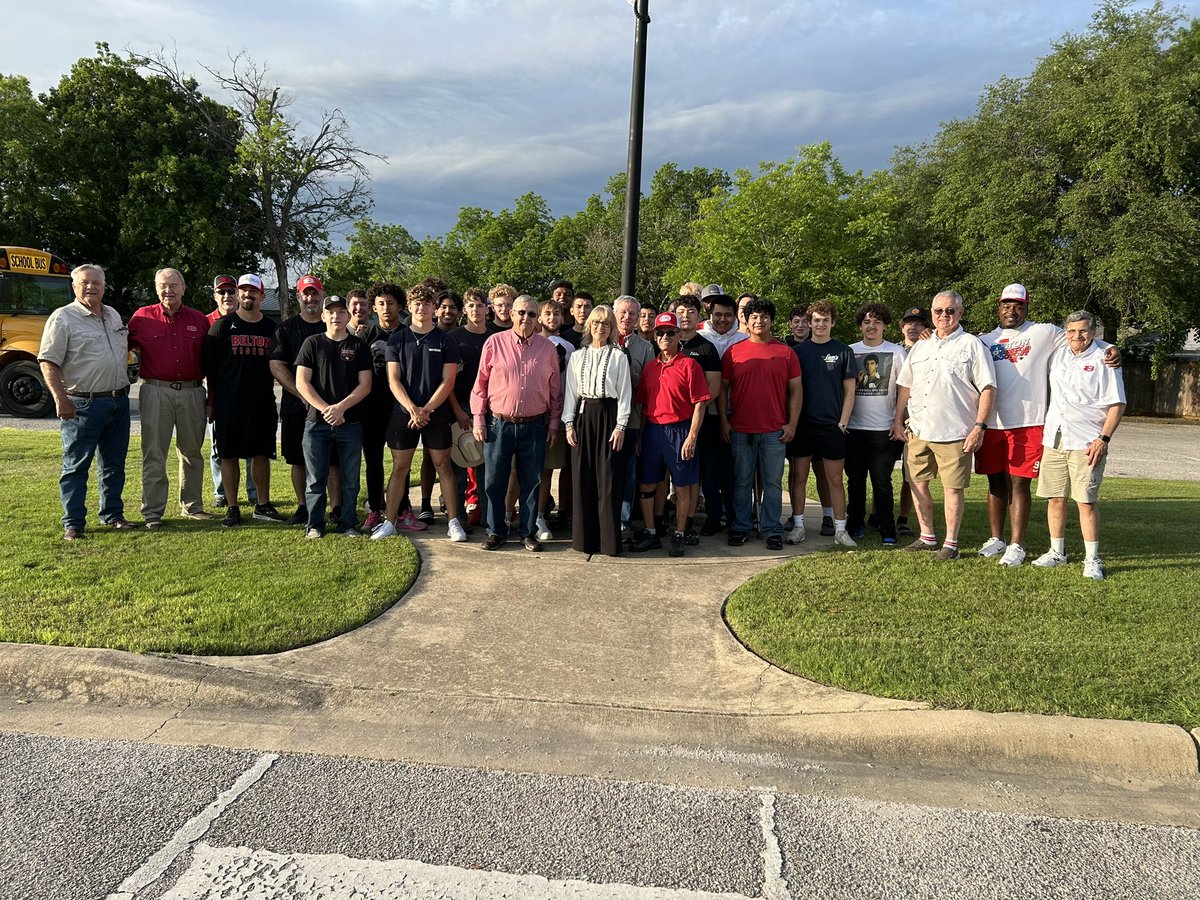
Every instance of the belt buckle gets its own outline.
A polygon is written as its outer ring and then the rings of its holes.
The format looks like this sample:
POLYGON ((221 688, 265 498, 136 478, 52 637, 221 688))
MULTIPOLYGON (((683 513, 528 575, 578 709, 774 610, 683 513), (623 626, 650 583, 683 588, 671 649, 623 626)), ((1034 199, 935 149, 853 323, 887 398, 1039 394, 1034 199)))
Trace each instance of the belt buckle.
POLYGON ((179 391, 182 389, 182 382, 178 381, 169 383, 169 387, 174 390, 179 391))

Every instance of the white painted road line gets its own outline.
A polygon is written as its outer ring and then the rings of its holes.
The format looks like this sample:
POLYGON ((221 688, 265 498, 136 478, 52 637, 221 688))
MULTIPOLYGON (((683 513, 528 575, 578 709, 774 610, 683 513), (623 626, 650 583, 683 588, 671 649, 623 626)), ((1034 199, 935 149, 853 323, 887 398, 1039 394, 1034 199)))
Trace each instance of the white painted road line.
POLYGON ((214 848, 202 843, 194 848, 193 862, 174 887, 162 895, 161 900, 198 900, 219 897, 223 900, 248 900, 267 897, 331 898, 352 896, 357 900, 475 900, 482 898, 521 898, 525 900, 750 900, 743 895, 617 884, 595 884, 574 880, 551 880, 535 875, 520 875, 433 865, 407 860, 380 861, 352 859, 341 855, 286 855, 245 848, 214 848))
POLYGON ((791 896, 782 871, 782 855, 776 830, 775 813, 776 794, 772 792, 760 794, 762 803, 760 815, 764 844, 762 855, 764 872, 763 893, 764 900, 791 900, 791 896))
POLYGON ((168 842, 119 885, 116 891, 108 896, 108 900, 132 900, 141 891, 159 879, 177 858, 204 838, 221 814, 262 778, 278 758, 276 754, 267 753, 260 756, 252 766, 240 775, 230 788, 223 792, 203 810, 179 828, 168 842))

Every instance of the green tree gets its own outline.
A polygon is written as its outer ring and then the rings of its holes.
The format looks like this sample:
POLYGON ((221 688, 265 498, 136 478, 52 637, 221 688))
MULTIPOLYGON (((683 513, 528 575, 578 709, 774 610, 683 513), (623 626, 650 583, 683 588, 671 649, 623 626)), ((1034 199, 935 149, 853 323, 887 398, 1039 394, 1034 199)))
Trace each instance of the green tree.
POLYGON ((355 223, 346 250, 330 254, 313 267, 331 293, 345 294, 353 288, 365 288, 376 281, 388 281, 407 285, 415 281, 414 275, 421 252, 421 245, 402 225, 377 223, 368 218, 355 223))

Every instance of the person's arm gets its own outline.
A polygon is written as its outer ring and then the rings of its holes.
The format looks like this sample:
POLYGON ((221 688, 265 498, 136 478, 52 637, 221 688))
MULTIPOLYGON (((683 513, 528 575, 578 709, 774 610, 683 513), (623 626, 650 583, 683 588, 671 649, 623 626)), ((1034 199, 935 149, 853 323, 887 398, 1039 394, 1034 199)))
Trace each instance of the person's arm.
POLYGON ((618 351, 613 359, 618 365, 611 366, 608 373, 610 380, 614 382, 611 387, 616 390, 618 403, 616 421, 614 429, 610 436, 609 441, 614 451, 618 452, 623 448, 624 435, 631 412, 633 387, 631 383, 630 366, 624 355, 618 351))
POLYGON ((717 397, 719 424, 722 439, 727 443, 731 442, 731 424, 728 416, 730 381, 723 378, 722 385, 717 397))
POLYGON ((718 398, 722 389, 722 374, 720 370, 704 372, 710 395, 710 400, 705 404, 706 410, 710 407, 716 409, 718 405, 718 398))
POLYGON ((681 459, 688 460, 694 457, 697 448, 698 438, 706 413, 706 408, 709 402, 701 400, 695 403, 688 434, 681 447, 681 459))
POLYGON ((981 391, 976 414, 976 423, 972 427, 963 443, 963 450, 967 453, 973 453, 982 445, 984 437, 984 428, 977 423, 986 423, 993 407, 996 389, 994 385, 988 385, 981 391))
POLYGON ((789 420, 785 426, 780 439, 782 443, 789 443, 794 437, 803 403, 803 392, 802 379, 799 375, 788 381, 789 420))
POLYGON ((908 437, 905 425, 906 412, 911 390, 908 386, 898 386, 897 391, 895 415, 890 435, 892 439, 903 442, 907 441, 908 437))
POLYGON ((62 420, 70 420, 76 417, 77 411, 73 401, 66 391, 61 366, 45 359, 40 359, 39 363, 44 380, 54 399, 57 417, 62 420))
MULTIPOLYGON (((312 385, 312 369, 306 366, 297 366, 295 376, 296 394, 311 407, 324 416, 327 410, 332 409, 332 405, 327 403, 320 395, 312 385)), ((326 421, 332 424, 341 424, 340 422, 332 421, 326 416, 326 421)))
POLYGON ((443 365, 443 379, 428 402, 422 409, 426 423, 429 421, 430 415, 452 396, 453 387, 458 368, 457 363, 450 362, 443 365))
POLYGON ((559 369, 556 352, 555 351, 549 379, 550 399, 549 420, 547 426, 547 447, 552 448, 556 446, 559 438, 559 430, 560 420, 563 410, 563 390, 561 374, 559 369))
POLYGON ((1108 441, 1114 434, 1122 419, 1126 407, 1126 403, 1115 403, 1108 407, 1106 416, 1100 431, 1100 435, 1087 446, 1088 465, 1093 467, 1106 457, 1108 448, 1108 441))
POLYGON ((855 378, 852 376, 843 380, 843 401, 841 413, 838 424, 843 434, 847 432, 850 420, 855 403, 856 397, 856 385, 855 378))
POLYGON ((485 343, 481 352, 480 363, 475 382, 471 391, 471 410, 474 421, 472 432, 475 438, 481 443, 486 442, 486 415, 489 408, 489 396, 488 391, 494 346, 493 342, 490 337, 485 343))

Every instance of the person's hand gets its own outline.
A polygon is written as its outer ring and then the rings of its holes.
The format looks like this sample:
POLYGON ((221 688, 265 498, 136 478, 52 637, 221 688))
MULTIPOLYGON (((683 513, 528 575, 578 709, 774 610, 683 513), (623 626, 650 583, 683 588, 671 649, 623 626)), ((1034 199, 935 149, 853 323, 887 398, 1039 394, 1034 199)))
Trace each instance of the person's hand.
POLYGON ((1095 467, 1099 462, 1105 458, 1109 444, 1098 437, 1087 446, 1087 455, 1089 467, 1095 467))
POLYGON ((473 435, 477 441, 481 443, 481 444, 486 442, 486 430, 484 426, 480 425, 475 425, 471 430, 473 435))
POLYGON ((609 440, 610 443, 614 452, 618 452, 622 449, 624 440, 625 433, 623 429, 618 428, 614 428, 609 440))
POLYGON ((547 438, 547 449, 550 449, 556 446, 558 442, 558 431, 548 431, 547 438))
POLYGON ((697 437, 689 433, 681 448, 681 458, 686 461, 694 457, 697 446, 697 437))
POLYGON ((56 411, 57 417, 61 420, 70 420, 75 418, 77 414, 76 406, 70 396, 64 394, 55 399, 56 411))
POLYGON ((984 430, 974 426, 964 441, 963 446, 964 453, 974 453, 982 445, 984 438, 984 430))
POLYGON ((731 431, 732 431, 730 422, 726 419, 722 418, 720 422, 720 432, 722 440, 726 443, 731 443, 731 431))
POLYGON ((573 448, 578 447, 576 433, 573 425, 568 425, 566 428, 566 438, 569 446, 573 448))
POLYGON ((796 426, 789 423, 784 425, 780 437, 780 442, 786 444, 791 442, 795 434, 796 426))
POLYGON ((458 417, 457 422, 461 430, 470 432, 472 429, 471 420, 470 416, 464 413, 458 417))
POLYGON ((891 439, 902 442, 908 442, 908 434, 906 429, 902 423, 893 423, 890 433, 891 439))
POLYGON ((1105 351, 1102 358, 1104 364, 1110 368, 1121 368, 1121 354, 1118 348, 1114 345, 1110 345, 1105 351))

